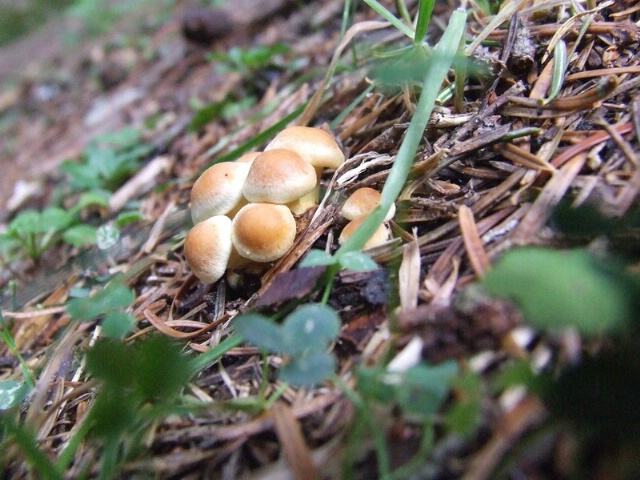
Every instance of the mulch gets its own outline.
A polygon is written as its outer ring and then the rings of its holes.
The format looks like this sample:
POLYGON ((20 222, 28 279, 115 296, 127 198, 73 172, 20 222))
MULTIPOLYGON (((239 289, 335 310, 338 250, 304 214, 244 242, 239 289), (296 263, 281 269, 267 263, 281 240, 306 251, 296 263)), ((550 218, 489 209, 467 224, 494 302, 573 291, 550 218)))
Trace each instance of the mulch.
MULTIPOLYGON (((36 187, 21 198, 5 183, 1 219, 7 223, 20 209, 48 206, 56 185, 65 180, 58 169, 64 159, 77 158, 95 135, 128 126, 143 128, 144 139, 155 148, 145 161, 162 165, 133 189, 122 186, 122 203, 138 201, 145 220, 124 230, 121 243, 108 253, 60 246, 37 261, 3 262, 0 285, 7 293, 0 298, 17 346, 38 374, 36 391, 22 413, 37 433, 41 449, 51 455, 60 453, 92 402, 92 387, 77 356, 96 337, 96 323, 71 323, 63 306, 74 289, 90 285, 102 276, 122 273, 137 295, 131 310, 137 322, 132 340, 157 332, 179 340, 191 356, 213 348, 233 331, 233 315, 254 308, 276 313, 291 301, 319 299, 314 287, 322 271, 295 268, 310 247, 334 250, 344 221, 336 212, 349 193, 364 185, 381 190, 417 101, 415 89, 376 88, 350 107, 370 84, 370 67, 380 51, 406 43, 392 28, 358 32, 309 124, 326 128, 346 109, 347 114, 331 129, 349 159, 337 172, 326 172, 321 182, 334 190, 326 203, 298 218, 298 236, 292 250, 261 276, 241 274, 212 286, 202 286, 191 275, 181 249, 188 226, 189 189, 200 171, 305 105, 319 87, 338 42, 344 2, 329 0, 320 2, 273 2, 272 7, 226 10, 216 17, 200 10, 176 9, 168 19, 131 31, 142 37, 128 43, 115 33, 95 41, 72 59, 49 59, 0 97, 0 117, 8 122, 0 135, 5 162, 18 168, 14 178, 36 187), (291 49, 250 74, 232 68, 222 71, 209 53, 281 43, 291 49), (215 118, 194 132, 189 129, 194 105, 253 97, 255 104, 233 115, 215 118)), ((394 240, 369 252, 382 268, 376 273, 340 272, 328 302, 340 313, 343 325, 335 350, 344 379, 358 363, 373 365, 417 339, 423 341, 422 358, 434 363, 453 358, 488 377, 512 358, 560 360, 565 338, 549 338, 527 326, 519 310, 507 302, 482 297, 468 300, 468 289, 504 251, 521 245, 574 246, 548 224, 554 208, 569 197, 573 206, 595 205, 607 216, 622 217, 634 207, 640 188, 640 105, 639 8, 632 1, 598 2, 595 10, 576 14, 564 2, 553 8, 528 1, 502 25, 486 30, 490 19, 474 6, 467 26, 471 39, 486 31, 486 42, 470 53, 488 67, 486 75, 470 78, 461 105, 453 99, 435 109, 390 225, 394 240), (552 85, 554 47, 562 39, 571 53, 561 89, 554 100, 541 104, 552 85)), ((314 389, 286 389, 276 407, 259 415, 216 408, 157 423, 145 438, 148 454, 123 465, 123 477, 141 474, 166 478, 338 478, 346 451, 346 436, 354 417, 353 407, 336 387, 324 385, 314 389)), ((569 478, 571 450, 566 432, 542 429, 548 413, 537 397, 525 393, 511 402, 504 395, 485 395, 482 424, 471 438, 462 439, 442 433, 418 478, 489 479, 508 459, 523 478, 569 478), (512 452, 533 434, 538 432, 536 450, 518 456, 512 452)), ((273 373, 284 360, 274 355, 264 359, 255 348, 236 347, 194 381, 188 393, 199 400, 217 402, 256 396, 261 386, 263 360, 273 373)), ((391 410, 379 412, 397 465, 419 445, 420 428, 391 410)), ((373 446, 366 442, 355 450, 357 479, 375 477, 373 446)), ((99 450, 86 443, 64 478, 77 478, 85 465, 98 466, 99 450)), ((0 345, 0 379, 19 378, 19 368, 4 344, 0 345)), ((451 8, 438 2, 428 38, 437 40, 451 8)), ((11 478, 29 478, 19 453, 12 452, 7 470, 11 478)), ((380 19, 362 4, 355 11, 354 24, 380 19)), ((117 214, 116 207, 100 212, 103 222, 117 214)), ((281 387, 274 377, 266 390, 267 396, 281 387)), ((592 478, 604 478, 596 466, 592 478)))

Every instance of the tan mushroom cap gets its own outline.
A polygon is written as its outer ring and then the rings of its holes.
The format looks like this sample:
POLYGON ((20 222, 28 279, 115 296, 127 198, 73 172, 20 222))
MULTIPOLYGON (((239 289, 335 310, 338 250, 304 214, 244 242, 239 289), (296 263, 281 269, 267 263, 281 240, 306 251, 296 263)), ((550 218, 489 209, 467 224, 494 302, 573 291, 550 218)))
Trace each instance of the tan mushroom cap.
MULTIPOLYGON (((370 213, 379 205, 381 197, 381 193, 371 187, 363 187, 354 191, 343 204, 341 211, 342 216, 349 220, 353 220, 359 217, 368 215, 370 213)), ((392 205, 384 220, 387 221, 394 217, 395 211, 395 205, 392 205)))
POLYGON ((209 218, 195 225, 187 234, 184 245, 184 251, 185 257, 192 271, 202 283, 214 283, 224 275, 232 249, 231 234, 231 221, 227 216, 218 215, 209 218))
MULTIPOLYGON (((370 249, 382 245, 390 239, 390 230, 383 222, 377 229, 365 244, 362 249, 370 249)), ((338 240, 341 245, 345 243, 355 232, 360 226, 366 217, 359 217, 359 218, 352 220, 345 226, 340 235, 338 240)))
POLYGON ((323 129, 303 126, 294 126, 284 129, 266 146, 265 151, 276 149, 286 149, 293 150, 310 163, 316 168, 330 168, 335 169, 345 161, 345 156, 332 135, 323 129))
POLYGON ((249 152, 242 155, 234 161, 240 163, 246 163, 251 164, 256 157, 262 153, 263 152, 249 152))
POLYGON ((203 172, 193 185, 191 192, 191 213, 193 222, 198 223, 212 216, 228 214, 243 200, 242 187, 250 169, 250 163, 224 162, 215 164, 203 172))
POLYGON ((263 203, 250 203, 242 208, 235 216, 232 223, 231 239, 234 247, 241 256, 257 262, 271 262, 281 257, 292 247, 296 234, 296 223, 292 213, 286 206, 282 205, 263 203))
POLYGON ((242 192, 246 199, 255 203, 268 203, 285 204, 298 199, 311 191, 316 187, 317 179, 314 168, 299 155, 291 150, 279 149, 274 149, 257 156, 252 163, 242 188, 242 192))

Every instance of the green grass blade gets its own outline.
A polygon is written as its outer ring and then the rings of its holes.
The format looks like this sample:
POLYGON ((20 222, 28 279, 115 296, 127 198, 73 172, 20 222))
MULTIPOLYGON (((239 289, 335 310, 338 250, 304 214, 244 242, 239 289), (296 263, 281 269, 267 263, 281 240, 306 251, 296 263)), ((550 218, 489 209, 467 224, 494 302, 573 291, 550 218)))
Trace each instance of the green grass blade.
POLYGON ((419 5, 419 9, 417 18, 415 34, 414 39, 414 44, 418 45, 424 40, 430 21, 433 9, 435 4, 435 0, 420 0, 419 5))
POLYGON ((398 30, 402 33, 408 37, 413 40, 414 38, 414 31, 395 16, 381 4, 375 0, 364 0, 366 4, 398 30))
POLYGON ((343 120, 352 112, 355 107, 363 101, 370 92, 372 92, 375 87, 375 84, 371 84, 355 99, 330 123, 330 127, 332 130, 338 127, 343 120))
POLYGON ((555 99, 560 92, 562 88, 564 81, 565 72, 568 65, 567 54, 567 50, 565 42, 561 39, 557 43, 554 50, 553 67, 551 86, 548 97, 543 102, 544 105, 555 99))
POLYGON ((472 43, 468 45, 465 51, 466 56, 470 56, 475 50, 489 35, 492 32, 499 26, 506 21, 517 11, 518 11, 521 5, 526 0, 514 0, 514 1, 507 3, 494 17, 489 24, 484 27, 484 28, 472 43))
POLYGON ((233 335, 220 342, 217 346, 198 356, 191 361, 191 370, 195 375, 212 363, 220 359, 225 353, 241 344, 243 340, 239 335, 233 335))

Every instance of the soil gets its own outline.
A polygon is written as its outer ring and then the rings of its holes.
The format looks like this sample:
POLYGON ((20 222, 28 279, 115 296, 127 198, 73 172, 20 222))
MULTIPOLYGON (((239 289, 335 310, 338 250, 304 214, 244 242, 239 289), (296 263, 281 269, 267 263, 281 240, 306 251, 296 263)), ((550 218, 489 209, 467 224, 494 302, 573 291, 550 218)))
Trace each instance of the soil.
MULTIPOLYGON (((156 419, 118 444, 117 478, 378 478, 381 474, 380 440, 399 478, 449 479, 530 478, 633 478, 638 470, 630 452, 640 443, 635 435, 613 447, 604 435, 585 438, 567 426, 537 392, 493 386, 498 374, 521 360, 555 376, 589 356, 616 356, 615 339, 533 328, 516 305, 473 289, 505 252, 522 245, 563 249, 580 246, 598 254, 625 251, 630 278, 637 274, 637 227, 588 236, 566 236, 550 223, 554 209, 568 197, 574 206, 590 205, 606 219, 628 218, 636 209, 639 191, 640 109, 640 10, 630 1, 597 3, 593 12, 576 14, 566 2, 554 7, 525 2, 500 25, 489 27, 491 17, 473 3, 467 26, 471 40, 488 31, 486 41, 471 53, 484 70, 468 79, 462 98, 453 95, 435 108, 389 228, 393 239, 368 252, 381 268, 373 272, 340 271, 326 302, 340 315, 340 334, 332 348, 343 387, 330 380, 312 388, 294 388, 276 380, 288 356, 263 354, 251 345, 233 345, 186 386, 183 399, 207 405, 156 419), (450 430, 444 408, 463 403, 469 390, 456 386, 436 414, 423 424, 388 400, 366 410, 382 437, 365 436, 357 402, 344 391, 356 387, 356 365, 375 366, 410 351, 432 366, 452 362, 479 379, 476 417, 465 436, 450 430), (553 61, 563 41, 571 54, 554 100, 553 61), (278 397, 277 402, 254 410, 250 400, 278 397), (434 448, 423 447, 432 433, 434 448)), ((6 228, 21 211, 56 205, 69 209, 79 200, 61 166, 65 161, 79 162, 95 137, 129 127, 138 128, 149 151, 141 160, 141 173, 126 180, 103 206, 82 211, 83 222, 112 226, 121 212, 135 210, 143 219, 122 228, 120 240, 111 249, 56 244, 36 260, 17 252, 1 255, 0 305, 15 345, 37 377, 35 388, 10 417, 37 433, 37 447, 49 460, 59 458, 95 403, 99 385, 87 373, 82 357, 100 337, 100 321, 72 321, 66 305, 79 292, 96 292, 118 275, 136 297, 128 310, 136 321, 126 345, 157 335, 175 340, 190 359, 205 355, 232 337, 235 315, 253 310, 280 318, 301 303, 321 301, 326 269, 297 267, 310 248, 335 252, 345 220, 339 214, 341 203, 359 186, 382 190, 417 104, 420 82, 367 90, 376 77, 377 56, 410 43, 393 28, 379 28, 380 16, 360 1, 352 13, 353 34, 329 85, 322 84, 341 39, 344 1, 327 0, 312 2, 245 0, 220 7, 199 7, 187 2, 135 9, 98 36, 88 36, 83 21, 60 15, 35 33, 0 51, 0 193, 0 220, 6 228), (323 188, 334 191, 327 201, 296 217, 297 241, 283 258, 258 270, 232 272, 214 285, 203 285, 192 274, 183 252, 183 240, 190 227, 190 187, 201 172, 216 161, 237 159, 244 151, 261 149, 288 121, 330 130, 348 159, 337 171, 325 170, 320 179, 323 188), (210 105, 217 112, 193 127, 194 112, 205 112, 210 105), (241 51, 267 56, 260 59, 239 56, 241 51), (327 87, 321 103, 312 102, 327 87)), ((73 454, 62 478, 99 477, 107 440, 89 436, 73 454)), ((34 459, 7 436, 0 460, 8 478, 33 478, 34 459)), ((0 381, 23 378, 15 353, 0 342, 0 381)), ((427 38, 435 45, 453 8, 437 1, 427 38)), ((636 332, 625 341, 637 346, 636 332)), ((412 15, 418 2, 407 2, 412 15)), ((395 12, 395 2, 381 2, 395 12)))

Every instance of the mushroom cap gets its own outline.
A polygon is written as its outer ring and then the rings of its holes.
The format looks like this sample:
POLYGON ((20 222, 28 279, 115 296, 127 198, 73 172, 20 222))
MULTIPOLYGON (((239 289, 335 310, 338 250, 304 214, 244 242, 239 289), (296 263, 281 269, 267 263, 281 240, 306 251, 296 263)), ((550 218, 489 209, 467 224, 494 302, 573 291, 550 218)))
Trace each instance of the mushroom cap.
POLYGON ((252 203, 244 206, 235 216, 232 223, 231 237, 233 245, 241 256, 257 262, 270 262, 283 256, 293 244, 296 233, 296 223, 292 213, 286 206, 282 205, 263 203, 252 203))
POLYGON ((250 169, 250 163, 224 162, 215 164, 203 172, 193 185, 191 192, 191 213, 193 222, 198 223, 209 217, 227 214, 243 199, 242 192, 242 187, 250 169))
POLYGON ((328 132, 320 128, 301 126, 292 126, 283 130, 266 146, 265 151, 276 149, 288 149, 294 151, 307 161, 317 168, 323 168, 325 167, 335 169, 345 161, 345 156, 332 135, 328 132))
POLYGON ((242 155, 234 161, 240 163, 246 163, 251 164, 256 157, 262 153, 263 152, 249 152, 242 155))
MULTIPOLYGON (((376 230, 363 247, 365 250, 379 246, 388 241, 390 237, 390 230, 383 222, 376 230)), ((349 239, 360 226, 366 217, 360 217, 350 221, 346 226, 345 226, 340 235, 338 241, 341 245, 349 239)))
POLYGON ((231 221, 226 215, 216 215, 196 224, 187 234, 184 245, 184 254, 191 269, 198 279, 204 283, 214 283, 224 275, 232 249, 231 234, 231 221))
MULTIPOLYGON (((376 190, 369 187, 363 187, 354 191, 343 204, 341 211, 342 216, 349 220, 353 220, 359 217, 368 215, 380 204, 381 194, 376 190)), ((392 205, 384 219, 386 221, 390 220, 395 215, 395 205, 392 205)))
POLYGON ((315 188, 317 181, 315 169, 299 155, 291 150, 275 149, 258 155, 252 162, 242 190, 243 195, 251 202, 257 203, 261 202, 283 204, 291 202, 305 195, 315 188))

